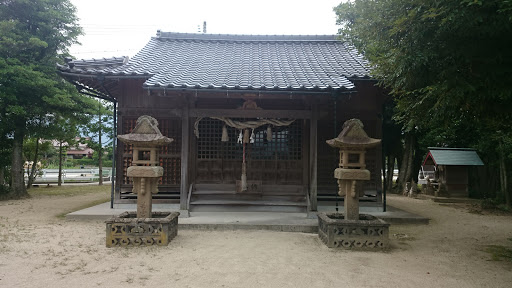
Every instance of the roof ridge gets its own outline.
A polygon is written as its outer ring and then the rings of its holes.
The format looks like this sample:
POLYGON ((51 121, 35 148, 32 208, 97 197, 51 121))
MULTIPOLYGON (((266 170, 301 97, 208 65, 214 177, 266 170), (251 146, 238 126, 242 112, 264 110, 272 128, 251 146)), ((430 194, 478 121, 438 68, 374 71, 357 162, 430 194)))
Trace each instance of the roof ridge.
POLYGON ((239 42, 250 41, 257 42, 262 41, 277 42, 282 41, 291 42, 295 41, 302 42, 309 42, 320 41, 324 42, 328 41, 339 42, 343 42, 338 39, 338 35, 268 35, 246 34, 215 34, 193 33, 165 32, 157 30, 156 38, 159 39, 184 40, 209 41, 230 41, 239 42))

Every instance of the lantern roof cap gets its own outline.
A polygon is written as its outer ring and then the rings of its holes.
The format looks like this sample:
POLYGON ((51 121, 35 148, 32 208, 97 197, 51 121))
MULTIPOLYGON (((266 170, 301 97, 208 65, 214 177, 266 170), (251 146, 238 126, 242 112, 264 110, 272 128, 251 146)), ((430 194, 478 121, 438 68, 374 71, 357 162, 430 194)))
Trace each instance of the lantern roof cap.
POLYGON ((158 123, 156 119, 152 117, 147 115, 143 115, 138 118, 135 127, 130 134, 118 135, 118 139, 124 143, 128 144, 132 144, 138 146, 144 146, 151 147, 167 145, 171 143, 174 139, 163 136, 158 127, 158 123))
POLYGON ((326 141, 328 145, 332 147, 339 148, 358 148, 356 147, 365 148, 369 148, 377 145, 382 141, 379 139, 375 139, 368 136, 364 130, 364 126, 360 119, 350 119, 343 124, 343 128, 340 134, 335 138, 326 141))

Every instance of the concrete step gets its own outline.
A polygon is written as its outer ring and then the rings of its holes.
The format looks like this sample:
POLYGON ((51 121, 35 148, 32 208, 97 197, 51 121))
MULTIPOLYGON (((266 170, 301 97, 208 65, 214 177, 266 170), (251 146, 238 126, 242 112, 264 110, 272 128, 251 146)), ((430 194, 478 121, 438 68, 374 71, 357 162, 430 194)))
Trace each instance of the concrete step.
POLYGON ((191 199, 190 206, 190 210, 198 212, 198 211, 205 212, 209 211, 216 212, 224 211, 237 212, 247 211, 256 212, 307 212, 307 205, 304 197, 297 199, 291 199, 287 197, 283 199, 248 198, 247 196, 242 198, 228 198, 224 197, 191 199))
POLYGON ((278 205, 264 205, 266 206, 258 205, 236 205, 234 202, 230 205, 221 204, 217 205, 213 204, 205 205, 190 205, 190 212, 265 212, 288 213, 307 213, 307 206, 296 206, 286 205, 282 206, 278 205))
POLYGON ((301 202, 291 201, 267 201, 237 200, 233 200, 223 199, 221 200, 198 200, 189 202, 192 205, 251 205, 274 206, 306 206, 306 204, 301 202))
POLYGON ((191 202, 205 200, 233 201, 261 201, 270 202, 279 201, 302 202, 306 201, 306 195, 269 195, 247 194, 206 194, 198 195, 194 193, 191 196, 191 202))
POLYGON ((195 190, 197 191, 193 191, 193 195, 264 195, 281 196, 285 196, 290 195, 288 196, 304 195, 303 191, 264 191, 258 192, 254 191, 250 191, 238 192, 234 190, 195 190))
MULTIPOLYGON (((180 199, 180 194, 178 193, 156 193, 158 194, 153 194, 152 197, 154 199, 171 199, 173 200, 180 199)), ((121 193, 120 197, 122 198, 120 199, 137 199, 137 195, 132 193, 121 193)))

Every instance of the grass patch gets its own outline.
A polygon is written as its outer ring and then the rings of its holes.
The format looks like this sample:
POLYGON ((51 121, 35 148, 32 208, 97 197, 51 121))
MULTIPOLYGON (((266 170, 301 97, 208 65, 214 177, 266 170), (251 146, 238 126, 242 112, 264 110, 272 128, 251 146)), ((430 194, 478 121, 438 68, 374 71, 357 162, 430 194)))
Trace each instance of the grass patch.
POLYGON ((37 187, 33 187, 28 190, 30 196, 35 197, 50 197, 54 196, 65 197, 69 197, 83 195, 87 194, 92 196, 97 199, 90 202, 84 203, 78 206, 72 207, 56 215, 57 218, 61 219, 65 219, 66 215, 72 212, 84 209, 104 203, 110 201, 110 197, 111 185, 74 185, 52 186, 48 186, 44 185, 37 187))
POLYGON ((87 203, 61 213, 55 216, 58 218, 61 219, 65 219, 65 216, 70 213, 92 207, 110 201, 110 197, 107 197, 100 199, 87 203))
MULTIPOLYGON (((512 250, 511 248, 500 245, 488 245, 485 250, 486 252, 491 254, 491 260, 494 261, 503 261, 503 260, 512 262, 512 250)), ((512 238, 508 238, 509 241, 512 241, 512 238)))
POLYGON ((28 190, 29 196, 74 196, 83 194, 94 193, 108 193, 111 189, 111 184, 107 185, 74 185, 52 186, 47 186, 33 187, 28 190))
POLYGON ((491 211, 497 213, 503 213, 508 214, 512 213, 512 209, 508 207, 501 201, 497 199, 485 199, 481 201, 481 209, 491 211))

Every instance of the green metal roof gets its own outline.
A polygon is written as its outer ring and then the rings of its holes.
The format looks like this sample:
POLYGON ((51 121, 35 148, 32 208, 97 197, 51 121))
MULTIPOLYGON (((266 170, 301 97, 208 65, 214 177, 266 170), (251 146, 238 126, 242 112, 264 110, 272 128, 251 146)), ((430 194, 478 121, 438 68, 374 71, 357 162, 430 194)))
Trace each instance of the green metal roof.
POLYGON ((429 157, 433 160, 436 165, 443 165, 450 166, 448 165, 457 166, 483 166, 484 164, 478 155, 475 150, 466 148, 443 148, 429 147, 429 153, 425 159, 424 164, 428 159, 429 157))

